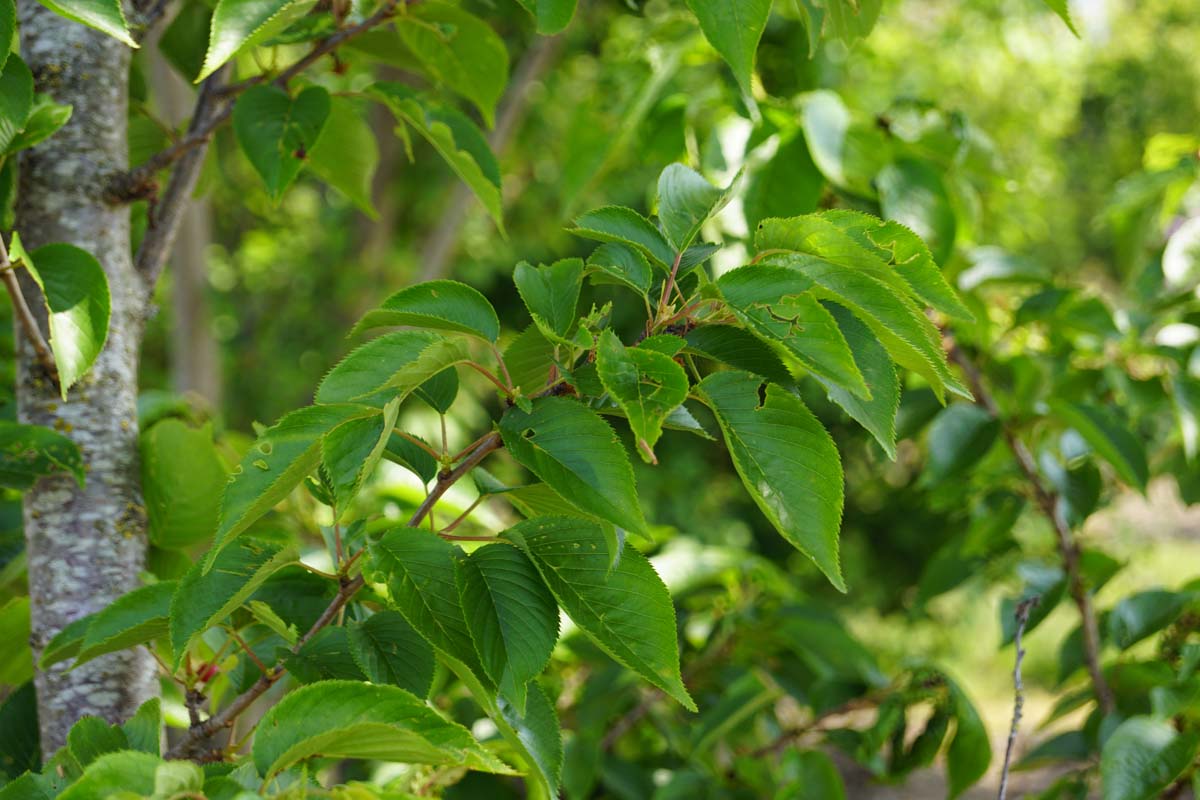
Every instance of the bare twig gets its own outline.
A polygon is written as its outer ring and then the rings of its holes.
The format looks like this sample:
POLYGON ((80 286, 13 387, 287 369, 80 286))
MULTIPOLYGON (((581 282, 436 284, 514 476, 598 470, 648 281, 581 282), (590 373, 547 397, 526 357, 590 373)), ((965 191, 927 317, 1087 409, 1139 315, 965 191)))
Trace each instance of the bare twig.
POLYGON ((820 729, 822 725, 830 719, 860 710, 871 708, 878 705, 878 698, 868 695, 851 699, 840 705, 823 712, 797 728, 784 732, 774 740, 752 751, 748 754, 751 759, 759 759, 769 755, 778 755, 791 744, 809 733, 820 729))
POLYGON ((57 367, 52 351, 42 334, 37 321, 26 301, 4 242, 0 238, 0 276, 10 296, 15 315, 24 333, 31 343, 39 361, 48 374, 57 381, 58 377, 57 367))
POLYGON ((962 369, 977 403, 999 421, 1005 441, 1026 481, 1029 485, 1039 508, 1051 523, 1056 533, 1058 548, 1067 577, 1069 592, 1080 614, 1086 665, 1100 709, 1106 715, 1113 711, 1114 697, 1101 668, 1099 628, 1090 593, 1081 573, 1079 548, 1068 523, 1058 507, 1058 497, 1044 482, 1038 470, 1033 456, 1017 435, 1010 422, 1004 418, 979 369, 952 339, 947 338, 948 357, 962 369))
POLYGON ((1014 683, 1014 707, 1012 721, 1006 747, 997 800, 1006 800, 1011 763, 1023 710, 1024 697, 1021 667, 1025 652, 1022 646, 1022 638, 1030 613, 1040 600, 1038 595, 1021 600, 1017 605, 1014 613, 1016 624, 1014 640, 1015 648, 1015 655, 1013 675, 1014 683))

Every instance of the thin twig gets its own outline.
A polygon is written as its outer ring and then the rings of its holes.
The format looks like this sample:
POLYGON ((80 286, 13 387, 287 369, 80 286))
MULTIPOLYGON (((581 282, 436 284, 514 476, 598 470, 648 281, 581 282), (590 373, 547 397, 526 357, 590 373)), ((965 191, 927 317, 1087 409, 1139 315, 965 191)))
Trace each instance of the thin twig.
POLYGON ((436 460, 439 460, 443 457, 435 449, 417 437, 401 430, 395 430, 396 435, 415 445, 427 453, 436 460))
POLYGON ((1058 508, 1058 497, 1043 481, 1033 456, 1017 435, 1010 422, 1004 418, 979 369, 954 341, 947 338, 947 357, 962 369, 977 403, 1001 423, 1001 430, 1007 445, 1032 491, 1039 508, 1051 523, 1057 535, 1057 544, 1067 577, 1069 592, 1080 613, 1085 662, 1100 709, 1107 716, 1114 708, 1114 697, 1101 667, 1099 627, 1090 594, 1083 578, 1080 565, 1080 550, 1068 523, 1058 508))
POLYGON ((684 254, 682 250, 677 253, 673 263, 667 280, 664 284, 659 303, 659 314, 663 313, 667 306, 671 291, 675 284, 676 277, 684 254))
POLYGON ((769 755, 778 755, 792 743, 809 733, 818 730, 828 720, 854 711, 866 709, 878 705, 878 699, 869 695, 851 699, 836 707, 823 712, 797 728, 782 733, 774 740, 752 751, 747 755, 752 759, 760 759, 769 755))
POLYGON ((265 665, 235 630, 232 627, 227 629, 227 633, 233 638, 242 649, 250 660, 255 664, 264 675, 270 674, 272 670, 265 665))
POLYGON ((1014 684, 1014 707, 1012 721, 1006 747, 997 800, 1006 800, 1009 774, 1023 708, 1024 699, 1021 667, 1025 652, 1022 646, 1022 638, 1030 613, 1040 600, 1038 595, 1021 600, 1017 605, 1014 613, 1016 624, 1014 640, 1015 648, 1015 657, 1013 674, 1014 684))
POLYGON ((37 321, 27 303, 19 283, 6 246, 0 237, 0 275, 9 294, 17 318, 23 330, 33 347, 39 361, 48 374, 58 381, 58 373, 56 364, 52 351, 42 334, 37 321))

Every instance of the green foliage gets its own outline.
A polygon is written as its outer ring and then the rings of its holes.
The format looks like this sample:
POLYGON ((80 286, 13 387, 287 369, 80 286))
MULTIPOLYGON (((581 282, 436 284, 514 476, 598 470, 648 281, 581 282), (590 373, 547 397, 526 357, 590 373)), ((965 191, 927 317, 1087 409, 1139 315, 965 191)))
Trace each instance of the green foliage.
POLYGON ((39 477, 62 472, 70 473, 81 486, 85 480, 84 464, 78 446, 65 436, 43 427, 4 422, 0 426, 0 485, 14 489, 29 489, 39 477))
POLYGON ((233 128, 241 148, 266 185, 270 197, 277 202, 299 173, 308 154, 316 145, 331 114, 331 100, 328 92, 320 87, 308 87, 293 98, 284 90, 271 86, 255 86, 238 98, 233 115, 233 128))
POLYGON ((122 5, 118 0, 39 0, 45 7, 66 18, 83 24, 115 38, 131 47, 138 46, 131 36, 122 5))

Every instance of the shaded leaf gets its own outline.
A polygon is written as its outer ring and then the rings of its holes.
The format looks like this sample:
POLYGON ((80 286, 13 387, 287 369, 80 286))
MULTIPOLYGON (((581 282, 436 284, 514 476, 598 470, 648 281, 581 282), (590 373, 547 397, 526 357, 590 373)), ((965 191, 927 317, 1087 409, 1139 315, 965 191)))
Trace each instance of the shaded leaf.
POLYGON ((752 98, 751 82, 757 47, 771 10, 771 0, 742 0, 736 3, 725 0, 687 0, 687 4, 697 18, 706 39, 730 66, 744 97, 752 98))
POLYGON ((1079 433, 1097 453, 1112 466, 1123 480, 1144 492, 1149 476, 1149 472, 1144 448, 1140 441, 1109 411, 1098 407, 1060 401, 1051 401, 1050 405, 1052 413, 1079 433))
POLYGON ((80 450, 76 444, 65 436, 45 427, 0 421, 0 486, 22 490, 31 488, 38 478, 60 472, 69 472, 82 487, 85 479, 84 467, 80 450))
POLYGON ((428 642, 417 633, 397 611, 383 610, 360 622, 351 623, 347 628, 352 655, 368 679, 374 683, 395 685, 422 697, 429 693, 434 675, 435 663, 433 650, 428 642))
POLYGON ((228 474, 214 446, 211 423, 195 429, 178 419, 172 418, 160 421, 140 436, 142 488, 148 517, 148 534, 151 542, 159 547, 180 548, 206 541, 217 529, 220 501, 228 480, 228 474))
POLYGON ((706 221, 720 211, 731 198, 736 179, 724 190, 715 187, 699 174, 683 164, 675 163, 666 167, 660 175, 657 186, 657 211, 659 219, 668 240, 678 253, 687 250, 706 221))
POLYGON ((586 213, 576 218, 570 232, 578 236, 598 241, 624 244, 638 249, 664 270, 668 270, 675 259, 676 252, 659 231, 651 222, 632 209, 620 206, 606 206, 586 213))
POLYGON ((1106 741, 1102 750, 1100 764, 1104 800, 1149 800, 1159 795, 1191 763, 1200 745, 1200 733, 1193 731, 1181 734, 1167 721, 1137 715, 1122 722, 1106 741))
POLYGON ((657 463, 653 448, 661 436, 664 423, 670 412, 681 405, 687 396, 689 384, 682 367, 666 354, 643 348, 626 348, 611 330, 605 330, 600 336, 596 358, 597 372, 605 389, 625 412, 636 441, 639 454, 648 462, 657 463))
POLYGON ((326 125, 331 109, 331 97, 323 87, 309 86, 292 99, 285 90, 274 86, 260 85, 248 89, 237 99, 233 113, 233 128, 240 147, 265 183, 269 196, 276 202, 295 179, 326 125))

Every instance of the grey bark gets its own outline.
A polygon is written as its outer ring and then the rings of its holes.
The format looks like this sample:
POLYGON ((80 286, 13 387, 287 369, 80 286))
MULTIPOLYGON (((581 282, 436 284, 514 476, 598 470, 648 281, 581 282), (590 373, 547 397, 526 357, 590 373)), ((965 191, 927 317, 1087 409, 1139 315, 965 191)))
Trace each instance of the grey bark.
MULTIPOLYGON (((105 176, 127 167, 127 83, 130 49, 115 40, 57 16, 32 0, 20 0, 21 53, 34 74, 38 90, 74 107, 72 118, 64 128, 22 158, 16 225, 25 243, 32 247, 66 241, 88 250, 102 262, 111 288, 112 314, 106 344, 93 367, 63 402, 34 356, 31 345, 18 333, 18 412, 22 421, 58 429, 80 445, 88 472, 85 489, 66 476, 43 479, 25 495, 24 510, 32 620, 31 642, 36 659, 56 632, 78 618, 98 610, 137 585, 146 550, 145 517, 139 486, 136 401, 138 356, 142 333, 144 289, 131 261, 129 207, 108 205, 103 198, 105 176)), ((144 647, 105 656, 67 673, 67 662, 36 673, 42 751, 48 756, 63 744, 71 723, 87 713, 113 721, 124 719, 158 691, 154 662, 144 647)), ((31 307, 42 309, 41 300, 26 286, 31 307)))

